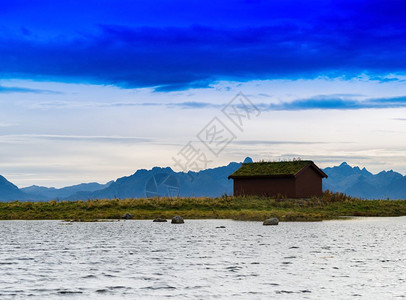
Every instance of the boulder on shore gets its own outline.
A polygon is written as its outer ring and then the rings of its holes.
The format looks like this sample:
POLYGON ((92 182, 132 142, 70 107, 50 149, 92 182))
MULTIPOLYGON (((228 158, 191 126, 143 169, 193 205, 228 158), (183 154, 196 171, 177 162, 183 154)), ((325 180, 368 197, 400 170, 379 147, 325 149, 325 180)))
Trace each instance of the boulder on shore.
POLYGON ((184 223, 184 219, 180 216, 175 216, 174 218, 173 216, 171 223, 174 224, 182 224, 184 223))
POLYGON ((152 221, 154 222, 167 222, 167 219, 159 218, 157 218, 152 221))
POLYGON ((277 218, 268 218, 270 219, 266 219, 263 223, 263 225, 278 225, 279 221, 277 218))
POLYGON ((125 213, 122 217, 122 219, 133 219, 133 215, 129 213, 125 213))

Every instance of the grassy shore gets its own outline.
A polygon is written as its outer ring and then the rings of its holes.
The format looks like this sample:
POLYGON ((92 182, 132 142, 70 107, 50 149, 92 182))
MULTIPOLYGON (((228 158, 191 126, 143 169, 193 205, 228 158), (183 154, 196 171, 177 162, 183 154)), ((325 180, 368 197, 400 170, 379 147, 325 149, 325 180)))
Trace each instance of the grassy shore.
POLYGON ((80 220, 85 221, 101 219, 118 219, 126 212, 131 213, 135 219, 151 219, 159 217, 169 219, 176 215, 180 215, 188 219, 219 219, 252 220, 261 221, 270 217, 276 217, 283 221, 317 221, 340 218, 344 216, 399 216, 406 215, 406 200, 361 200, 337 193, 324 192, 323 197, 299 200, 276 198, 252 197, 235 197, 227 196, 216 198, 164 198, 142 199, 104 200, 32 202, 17 202, 0 203, 0 220, 80 220))

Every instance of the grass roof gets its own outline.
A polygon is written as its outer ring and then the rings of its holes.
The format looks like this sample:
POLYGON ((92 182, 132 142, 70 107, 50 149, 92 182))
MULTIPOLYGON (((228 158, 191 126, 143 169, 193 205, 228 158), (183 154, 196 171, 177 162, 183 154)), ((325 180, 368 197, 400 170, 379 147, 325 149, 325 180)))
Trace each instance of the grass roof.
POLYGON ((311 161, 284 161, 280 162, 265 162, 243 163, 242 166, 229 177, 235 177, 258 176, 289 175, 293 175, 295 174, 309 164, 314 163, 311 161))

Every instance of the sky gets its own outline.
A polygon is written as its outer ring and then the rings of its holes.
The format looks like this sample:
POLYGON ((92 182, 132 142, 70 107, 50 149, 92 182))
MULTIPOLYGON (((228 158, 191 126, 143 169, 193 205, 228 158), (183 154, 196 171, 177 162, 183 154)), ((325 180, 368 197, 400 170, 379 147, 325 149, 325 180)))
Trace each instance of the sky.
POLYGON ((406 175, 406 18, 406 0, 367 1, 307 1, 297 0, 275 1, 248 0, 244 1, 92 1, 0 0, 0 174, 20 187, 38 185, 59 187, 86 182, 105 182, 134 173, 137 169, 169 166, 178 171, 212 168, 250 156, 255 160, 312 159, 321 167, 337 165, 344 161, 377 172, 392 169, 406 175))

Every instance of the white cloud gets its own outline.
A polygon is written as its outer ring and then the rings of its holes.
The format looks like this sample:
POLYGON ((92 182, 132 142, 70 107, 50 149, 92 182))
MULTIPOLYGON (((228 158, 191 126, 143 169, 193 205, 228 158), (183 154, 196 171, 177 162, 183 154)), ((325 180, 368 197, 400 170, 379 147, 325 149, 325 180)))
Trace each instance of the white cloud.
MULTIPOLYGON (((365 78, 349 80, 320 78, 313 80, 295 80, 255 81, 243 83, 229 82, 220 82, 211 89, 199 89, 166 93, 143 89, 127 90, 109 86, 11 80, 0 82, 6 86, 17 86, 32 89, 56 91, 60 94, 10 93, 0 95, 0 173, 21 187, 33 184, 61 186, 92 181, 104 182, 131 174, 137 169, 173 165, 172 157, 189 141, 197 141, 196 134, 215 116, 222 117, 220 107, 229 101, 241 90, 255 103, 282 103, 322 95, 343 94, 362 100, 367 98, 394 97, 406 95, 405 83, 397 81, 381 82, 365 78), (184 109, 184 103, 208 103, 212 105, 184 109), (144 105, 153 103, 160 105, 144 105)), ((212 156, 210 167, 243 160, 248 154, 255 159, 275 159, 293 156, 313 159, 324 167, 346 160, 354 165, 365 166, 373 171, 392 169, 406 173, 406 162, 403 149, 406 149, 405 128, 406 109, 392 109, 369 109, 341 111, 334 110, 286 111, 268 111, 247 122, 243 132, 236 131, 237 141, 231 144, 217 157, 212 156)))

